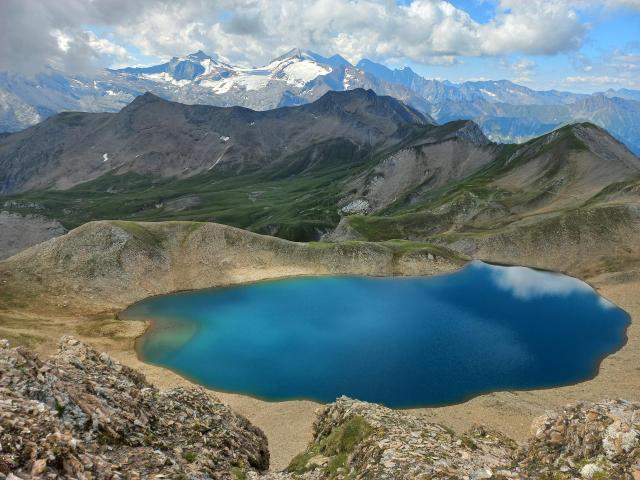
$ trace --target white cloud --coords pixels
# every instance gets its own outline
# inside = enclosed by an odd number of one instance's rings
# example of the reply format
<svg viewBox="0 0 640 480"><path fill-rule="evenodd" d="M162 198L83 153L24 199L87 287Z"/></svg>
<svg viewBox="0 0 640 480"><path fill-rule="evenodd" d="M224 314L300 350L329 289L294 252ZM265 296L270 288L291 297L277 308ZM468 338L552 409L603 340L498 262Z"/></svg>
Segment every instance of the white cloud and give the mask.
<svg viewBox="0 0 640 480"><path fill-rule="evenodd" d="M623 9L640 10L640 0L558 0L559 3L576 8L606 9L611 10Z"/></svg>
<svg viewBox="0 0 640 480"><path fill-rule="evenodd" d="M622 76L600 75L588 75L586 76L573 76L565 77L563 83L566 85L583 85L601 89L606 87L615 88L621 87L634 88L640 88L640 82L636 76Z"/></svg>
<svg viewBox="0 0 640 480"><path fill-rule="evenodd" d="M465 11L444 0L414 0L407 5L399 5L393 0L222 0L211 2L203 0L142 0L133 2L124 0L56 0L1 0L0 5L0 69L23 64L25 55L31 55L30 64L42 65L53 62L67 67L80 66L94 62L96 55L105 54L119 59L125 56L123 43L135 46L146 55L168 57L201 49L222 54L235 61L243 60L257 65L294 46L313 49L326 54L340 53L352 61L365 57L381 60L407 59L419 63L451 63L458 56L497 56L510 53L533 54L550 54L579 48L587 29L569 3L550 0L498 0L495 18L486 23L478 23ZM86 37L91 24L113 30L119 38ZM61 32L74 40L68 49L60 48L59 37L51 36L54 31Z"/></svg>
<svg viewBox="0 0 640 480"><path fill-rule="evenodd" d="M84 39L93 50L99 54L110 56L119 60L132 59L132 57L124 47L113 42L105 38L99 38L93 31L84 31Z"/></svg>
<svg viewBox="0 0 640 480"><path fill-rule="evenodd" d="M607 63L607 66L612 68L621 73L637 76L638 72L640 69L640 53L620 52L614 52L610 57Z"/></svg>
<svg viewBox="0 0 640 480"><path fill-rule="evenodd" d="M60 30L55 30L50 33L56 40L57 45L59 49L63 52L68 52L72 38L64 32Z"/></svg>
<svg viewBox="0 0 640 480"><path fill-rule="evenodd" d="M124 57L124 47L118 45L112 40L100 37L93 32L87 32L86 25L101 25L110 26L139 17L144 10L144 2L132 2L124 0L97 0L93 1L75 0L1 0L0 5L0 70L8 70L35 73L49 64L70 71L87 70L101 64L105 57Z"/></svg>
<svg viewBox="0 0 640 480"><path fill-rule="evenodd" d="M536 64L534 61L526 58L521 58L511 62L504 59L501 59L499 63L500 68L510 71L512 75L512 80L519 83L531 82L535 72Z"/></svg>
<svg viewBox="0 0 640 480"><path fill-rule="evenodd" d="M598 76L592 75L594 76L569 76L564 79L564 82L570 84L575 84L584 83L592 85L606 85L614 83L620 83L620 79L613 77L605 75Z"/></svg>
<svg viewBox="0 0 640 480"><path fill-rule="evenodd" d="M496 55L513 52L519 52L529 54L552 54L576 49L580 46L586 33L587 27L581 22L575 10L567 3L543 0L500 0L498 14L494 20L479 27L481 50L486 53Z"/></svg>

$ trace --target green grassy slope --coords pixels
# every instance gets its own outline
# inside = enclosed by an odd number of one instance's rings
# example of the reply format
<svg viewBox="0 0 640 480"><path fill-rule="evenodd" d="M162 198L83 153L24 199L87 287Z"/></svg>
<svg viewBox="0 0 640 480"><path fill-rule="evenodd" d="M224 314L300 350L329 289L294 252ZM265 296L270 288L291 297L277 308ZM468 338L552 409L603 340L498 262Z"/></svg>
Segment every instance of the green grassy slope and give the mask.
<svg viewBox="0 0 640 480"><path fill-rule="evenodd" d="M4 209L20 213L34 213L57 219L70 229L92 220L111 219L143 221L161 221L180 220L216 222L297 241L314 240L336 227L341 220L338 207L349 180L369 170L392 152L384 151L374 153L355 150L342 141L322 146L321 155L301 153L295 158L263 170L237 175L214 171L184 179L159 178L129 173L121 175L109 174L67 190L34 191L0 198ZM617 159L608 170L623 168L618 176L599 184L600 172L595 172L592 184L584 182L591 167L606 162L608 157L600 157L581 139L580 128L602 137L606 133L588 124L562 128L552 133L519 145L506 145L496 148L496 158L480 170L458 181L414 195L410 190L375 215L354 215L342 220L352 234L348 237L371 241L404 240L448 244L463 236L470 238L503 231L520 222L535 223L536 216L547 219L550 214L561 217L580 208L595 208L611 202L625 203L638 196L640 178L630 177ZM464 125L458 121L447 125L422 127L406 134L405 146L426 140L437 141ZM625 151L613 151L613 157L626 155Z"/></svg>
<svg viewBox="0 0 640 480"><path fill-rule="evenodd" d="M336 225L339 219L336 203L342 180L361 167L361 163L346 162L342 165L328 165L293 176L276 169L236 176L212 173L179 180L154 178L130 173L122 175L107 175L68 190L48 191L35 191L17 195L2 197L5 207L20 213L35 213L60 220L66 228L70 229L92 220L111 219L156 221L185 220L216 222L295 240L304 240L316 237L318 231L324 231Z"/></svg>
<svg viewBox="0 0 640 480"><path fill-rule="evenodd" d="M355 215L344 220L356 237L374 241L394 239L417 239L422 240L449 239L462 234L469 236L482 235L488 231L498 232L520 221L535 222L535 217L566 216L578 209L601 206L611 202L626 203L637 200L640 174L624 181L598 185L597 173L594 185L582 183L574 185L577 176L581 181L589 172L578 171L579 164L606 162L606 158L598 158L576 134L573 126L566 126L555 132L519 145L505 145L494 161L479 171L463 179L430 191L417 202L407 202L402 198L376 215ZM540 164L538 171L529 170L532 163ZM593 128L588 123L584 128ZM611 165L612 170L619 165Z"/></svg>
<svg viewBox="0 0 640 480"><path fill-rule="evenodd" d="M113 219L148 221L182 220L216 222L297 241L316 240L321 234L334 228L340 220L338 203L343 194L344 182L367 169L396 150L429 137L431 141L437 141L464 126L465 122L452 122L442 126L406 125L400 136L405 138L400 144L377 151L362 149L344 139L336 139L311 145L268 168L235 174L216 170L182 179L157 177L132 173L118 174L114 171L66 190L36 190L18 194L0 196L0 206L6 210L22 214L36 214L59 220L65 228L71 229L92 220Z"/></svg>

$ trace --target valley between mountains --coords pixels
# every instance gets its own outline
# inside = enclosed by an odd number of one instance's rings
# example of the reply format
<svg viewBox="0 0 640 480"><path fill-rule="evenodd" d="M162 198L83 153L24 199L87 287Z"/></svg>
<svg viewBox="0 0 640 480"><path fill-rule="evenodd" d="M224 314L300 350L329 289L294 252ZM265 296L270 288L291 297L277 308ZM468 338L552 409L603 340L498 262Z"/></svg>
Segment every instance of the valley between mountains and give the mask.
<svg viewBox="0 0 640 480"><path fill-rule="evenodd" d="M344 399L322 409L312 430L317 404L307 401L271 403L236 394L216 393L220 399L267 434L273 478L335 478L336 472L361 478L412 478L413 467L438 479L454 474L471 478L544 478L548 472L573 479L587 465L632 479L640 437L635 403L603 403L605 397L640 402L640 169L640 159L602 128L590 123L571 124L517 145L492 143L477 124L467 120L438 124L419 110L368 89L327 93L311 103L265 111L173 103L147 92L116 113L63 112L27 129L0 138L0 224L12 226L2 230L0 272L0 337L47 355L57 350L60 334L68 334L144 373L160 390L191 384L175 374L138 360L134 343L146 325L118 320L117 314L130 304L153 295L299 275L431 275L452 272L473 259L560 271L584 280L632 316L625 347L604 360L595 379L562 388L485 394L459 405L399 412ZM140 394L155 413L159 396L132 374L68 337L48 365L3 344L2 357L17 385L30 385L51 400L59 392L72 391L79 357L95 367L95 382L118 381ZM254 478L265 469L263 439L229 410L218 405L220 415L242 444L242 461L219 456L220 478ZM525 442L533 419L568 402L601 402L571 407L538 423L525 460L516 454L517 446L503 435ZM412 459L401 455L412 442L427 442L437 437L448 471L428 456ZM172 465L181 472L205 465L181 452ZM111 441L139 427L116 421ZM468 437L458 435L478 422L503 433L479 431ZM40 385L36 369L56 372L50 385ZM105 411L124 398L106 394ZM617 450L608 449L610 424L617 442ZM472 477L490 464L493 476ZM628 449L624 432L637 432ZM173 402L171 416L185 414ZM180 391L166 394L168 399L182 398ZM426 437L411 437L415 430L426 432ZM68 403L70 411L76 408L73 393ZM14 370L13 365L39 365ZM44 424L55 419L37 417ZM201 401L190 397L187 406Z"/></svg>
<svg viewBox="0 0 640 480"><path fill-rule="evenodd" d="M640 160L623 145L600 128L588 123L570 125L522 144L497 144L490 142L472 121L457 121L439 125L395 99L360 89L328 93L312 104L260 112L237 107L185 106L146 93L117 114L64 113L0 141L0 186L3 211L24 218L25 228L38 218L70 230L91 220L164 221L168 220L216 222L296 241L359 239L373 241L399 239L444 245L467 255L491 250L490 244L502 244L501 251L534 256L537 250L562 262L557 268L567 268L588 252L602 258L599 270L607 270L609 263L634 258L637 253L638 194L640 186ZM24 235L24 247L32 243L30 235Z"/></svg>

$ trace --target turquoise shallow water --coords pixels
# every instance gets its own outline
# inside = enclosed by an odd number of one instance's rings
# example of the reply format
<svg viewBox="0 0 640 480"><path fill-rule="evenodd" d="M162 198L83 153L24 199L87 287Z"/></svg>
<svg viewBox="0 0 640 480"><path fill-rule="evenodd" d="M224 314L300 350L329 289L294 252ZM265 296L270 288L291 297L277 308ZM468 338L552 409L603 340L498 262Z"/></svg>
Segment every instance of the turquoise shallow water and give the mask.
<svg viewBox="0 0 640 480"><path fill-rule="evenodd" d="M587 284L567 276L519 267L503 267L474 262L457 273L433 277L370 278L366 277L308 277L264 282L235 287L188 292L147 299L128 308L120 318L155 320L154 325L140 340L139 352L143 360L172 369L208 387L276 400L306 398L329 402L342 395L398 407L451 404L488 391L526 389L563 385L583 381L595 375L601 359L625 345L628 314L597 295Z"/></svg>

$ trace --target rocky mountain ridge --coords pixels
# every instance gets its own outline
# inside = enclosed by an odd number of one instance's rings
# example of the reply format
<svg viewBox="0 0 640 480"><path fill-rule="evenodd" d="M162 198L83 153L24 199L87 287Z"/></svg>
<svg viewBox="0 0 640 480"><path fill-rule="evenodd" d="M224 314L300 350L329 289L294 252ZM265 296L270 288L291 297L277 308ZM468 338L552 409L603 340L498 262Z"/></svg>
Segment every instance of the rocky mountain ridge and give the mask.
<svg viewBox="0 0 640 480"><path fill-rule="evenodd" d="M616 257L634 259L638 255L637 236L640 232L640 212L637 192L640 179L640 160L606 132L591 124L578 124L565 127L521 145L503 148L494 160L485 164L469 175L439 187L430 188L428 183L406 191L405 198L399 198L366 215L345 215L331 237L338 240L355 239L374 241L396 238L439 244L470 256L488 256L497 260L586 273L580 270L585 255L591 256L591 269L599 262L600 272L615 267L609 262ZM397 160L410 164L415 161L411 156ZM382 187L375 185L369 188L369 196ZM386 181L402 177L395 174Z"/></svg>
<svg viewBox="0 0 640 480"><path fill-rule="evenodd" d="M265 110L308 103L317 99L330 90L340 91L358 88L374 88L379 95L387 94L420 107L426 113L426 103L414 93L399 85L390 84L355 67L338 55L327 58L305 50L293 49L262 67L250 68L231 65L201 51L182 57L174 57L169 62L149 67L132 67L115 70L102 70L92 76L70 75L51 69L29 78L7 72L0 72L0 131L15 131L37 123L60 111L114 112L119 110L138 96L148 91L169 100L190 104L205 104L219 106L241 106L257 110Z"/></svg>
<svg viewBox="0 0 640 480"><path fill-rule="evenodd" d="M294 458L285 472L266 472L269 464L268 446L263 433L202 389L177 389L160 392L139 373L69 337L61 337L57 354L44 362L24 348L12 348L4 339L0 344L0 437L3 447L0 457L0 476L9 480L47 478L165 478L281 480L296 479L445 479L456 478L483 479L591 479L610 478L636 480L640 474L640 404L620 400L572 405L535 420L530 441L522 447L500 434L479 426L461 435L408 413L343 397L317 411L313 440L306 451Z"/></svg>
<svg viewBox="0 0 640 480"><path fill-rule="evenodd" d="M57 115L35 126L0 140L0 194L37 188L67 188L109 173L122 174L126 173L151 174L161 177L187 177L219 170L232 173L249 172L279 164L289 167L297 161L303 170L317 159L327 156L326 150L346 151L341 156L345 162L356 162L371 152L396 145L410 134L412 127L431 125L426 116L390 97L377 96L370 90L357 89L346 92L329 92L311 104L260 112L238 107L191 106L167 101L150 93L140 96L116 114L66 113Z"/></svg>
<svg viewBox="0 0 640 480"><path fill-rule="evenodd" d="M0 188L4 190L2 207L11 215L26 219L35 216L60 222L66 230L96 219L152 220L190 220L221 223L301 242L323 238L378 240L421 240L453 246L468 255L477 247L477 236L466 234L489 230L503 234L511 226L530 227L536 218L544 222L585 214L592 223L607 206L610 220L636 218L634 186L640 176L640 160L609 133L590 123L569 125L520 145L492 144L473 121L458 121L432 126L423 115L390 97L378 97L373 91L360 89L347 92L330 92L311 104L260 112L245 109L185 105L168 102L152 94L141 96L117 114L61 114L36 126L0 140ZM587 214L585 206L598 211Z"/></svg>
<svg viewBox="0 0 640 480"><path fill-rule="evenodd" d="M0 73L0 130L15 131L37 123L58 112L65 111L111 112L119 110L147 90L166 99L191 104L206 104L220 106L242 106L258 110L264 110L313 102L329 90L340 91L358 88L373 89L377 94L393 96L442 123L462 119L473 119L493 141L522 142L572 122L589 121L607 129L638 154L640 150L637 127L640 121L640 96L637 91L626 89L596 93L589 95L558 91L538 91L504 80L455 83L424 78L407 67L393 70L364 58L355 66L338 55L326 57L307 50L293 49L263 66L250 68L231 65L215 55L208 55L201 51L154 66L99 71L93 76L69 75L51 69L30 79L8 72Z"/></svg>

